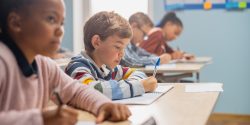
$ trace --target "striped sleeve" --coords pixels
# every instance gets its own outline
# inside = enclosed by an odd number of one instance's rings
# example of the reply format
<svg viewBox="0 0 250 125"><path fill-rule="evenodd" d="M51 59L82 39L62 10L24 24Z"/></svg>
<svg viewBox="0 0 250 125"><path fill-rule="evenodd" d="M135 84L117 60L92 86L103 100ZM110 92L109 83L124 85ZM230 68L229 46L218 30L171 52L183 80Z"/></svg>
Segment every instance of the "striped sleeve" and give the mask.
<svg viewBox="0 0 250 125"><path fill-rule="evenodd" d="M66 69L65 71L68 75L74 79L78 80L81 83L87 85L95 80L95 78L91 75L91 71L90 70L87 66L82 63L78 62L74 62L74 63L69 65Z"/></svg>
<svg viewBox="0 0 250 125"><path fill-rule="evenodd" d="M95 78L91 72L91 70L87 67L81 64L81 65L76 63L75 65L79 65L77 66L70 65L74 67L74 68L69 75L73 78L78 80L82 83L88 85L93 88L97 90L105 95L109 98L113 100L116 100L126 98L130 98L132 97L141 95L145 93L145 91L141 83L140 84L140 79L128 80L122 79L123 75L121 74L124 74L124 78L131 76L129 75L135 72L131 69L126 70L128 71L124 71L127 69L116 71L118 72L113 72L112 77L121 76L120 78L116 79L105 80L103 79L95 79ZM126 72L125 74L122 72ZM121 68L116 68L119 69Z"/></svg>
<svg viewBox="0 0 250 125"><path fill-rule="evenodd" d="M145 92L144 88L140 81L143 79L147 78L146 74L142 72L138 71L135 70L137 69L127 67L123 67L119 65L115 68L115 69L113 73L117 74L114 76L113 74L113 79L117 80L121 83L125 83L130 87L130 91L131 97L138 96L144 94Z"/></svg>

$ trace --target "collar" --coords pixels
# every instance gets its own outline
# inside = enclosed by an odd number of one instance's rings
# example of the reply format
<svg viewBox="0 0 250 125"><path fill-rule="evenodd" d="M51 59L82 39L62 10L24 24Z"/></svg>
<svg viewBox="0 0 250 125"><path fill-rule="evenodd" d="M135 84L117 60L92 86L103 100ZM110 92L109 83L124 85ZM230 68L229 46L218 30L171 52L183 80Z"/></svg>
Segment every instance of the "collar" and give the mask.
<svg viewBox="0 0 250 125"><path fill-rule="evenodd" d="M7 37L2 37L1 40L12 52L14 55L17 61L19 67L25 77L29 77L34 74L37 74L38 72L37 64L35 60L33 61L31 65L28 62L23 53L20 49L11 38Z"/></svg>
<svg viewBox="0 0 250 125"><path fill-rule="evenodd" d="M81 55L88 60L97 71L98 73L97 74L100 78L100 76L104 79L110 79L111 77L112 69L107 66L108 65L103 64L100 69L95 62L93 60L85 51L81 51Z"/></svg>

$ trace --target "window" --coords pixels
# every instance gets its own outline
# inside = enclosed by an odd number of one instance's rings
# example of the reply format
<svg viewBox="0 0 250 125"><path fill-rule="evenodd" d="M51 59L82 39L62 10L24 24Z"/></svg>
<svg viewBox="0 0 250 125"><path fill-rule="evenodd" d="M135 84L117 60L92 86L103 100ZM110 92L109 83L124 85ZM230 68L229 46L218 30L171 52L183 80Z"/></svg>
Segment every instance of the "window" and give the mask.
<svg viewBox="0 0 250 125"><path fill-rule="evenodd" d="M143 12L147 14L148 14L148 0L91 0L91 6L90 15L92 15L98 12L103 11L114 11L122 16L127 19L134 13L137 12Z"/></svg>

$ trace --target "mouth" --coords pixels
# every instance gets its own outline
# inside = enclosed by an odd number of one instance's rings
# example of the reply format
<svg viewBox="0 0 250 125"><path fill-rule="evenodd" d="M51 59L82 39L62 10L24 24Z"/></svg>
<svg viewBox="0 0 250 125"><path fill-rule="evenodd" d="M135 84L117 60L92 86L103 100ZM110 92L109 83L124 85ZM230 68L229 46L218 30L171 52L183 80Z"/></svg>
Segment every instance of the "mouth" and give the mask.
<svg viewBox="0 0 250 125"><path fill-rule="evenodd" d="M53 40L51 43L51 44L56 45L60 45L62 43L58 40Z"/></svg>
<svg viewBox="0 0 250 125"><path fill-rule="evenodd" d="M120 62L120 60L116 60L115 62L119 64Z"/></svg>

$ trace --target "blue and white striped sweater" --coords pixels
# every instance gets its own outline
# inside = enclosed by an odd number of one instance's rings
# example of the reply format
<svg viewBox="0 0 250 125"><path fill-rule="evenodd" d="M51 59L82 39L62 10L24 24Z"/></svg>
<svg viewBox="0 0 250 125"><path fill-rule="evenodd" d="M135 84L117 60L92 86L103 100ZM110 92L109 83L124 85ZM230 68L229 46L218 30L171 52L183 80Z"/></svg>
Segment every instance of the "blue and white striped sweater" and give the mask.
<svg viewBox="0 0 250 125"><path fill-rule="evenodd" d="M68 65L65 70L66 73L73 78L78 80L82 83L94 88L113 100L119 99L128 98L141 95L145 93L143 86L139 81L147 77L145 73L137 71L133 69L127 67L123 67L119 65L114 69L112 70L105 66L105 65L100 69L95 63L86 53L82 52L81 55L72 58L70 63Z"/></svg>

